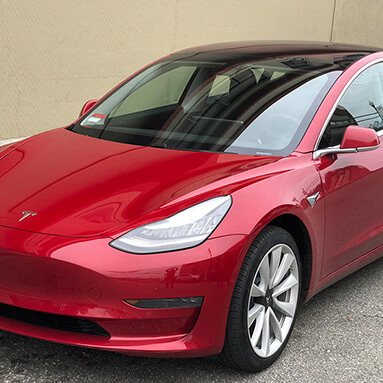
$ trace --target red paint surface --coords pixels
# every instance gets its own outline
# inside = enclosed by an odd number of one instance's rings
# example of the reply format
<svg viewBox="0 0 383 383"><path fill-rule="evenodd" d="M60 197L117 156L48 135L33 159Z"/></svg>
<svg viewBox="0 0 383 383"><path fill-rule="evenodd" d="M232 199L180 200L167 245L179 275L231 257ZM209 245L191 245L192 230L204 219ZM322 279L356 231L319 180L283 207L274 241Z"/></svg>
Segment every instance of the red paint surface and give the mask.
<svg viewBox="0 0 383 383"><path fill-rule="evenodd" d="M373 129L369 128L364 128L357 126L349 126L346 131L342 140L340 147L341 149L348 148L359 148L374 147L380 144L379 138L377 134Z"/></svg>
<svg viewBox="0 0 383 383"><path fill-rule="evenodd" d="M383 146L372 152L345 154L313 160L312 152L327 116L346 83L360 68L383 55L379 53L369 55L350 66L339 78L325 99L296 151L286 158L193 152L141 147L94 139L61 129L41 134L0 150L0 302L28 309L64 315L84 317L96 322L112 334L110 339L62 332L25 324L0 317L0 329L59 342L125 352L140 355L197 356L218 353L223 345L230 299L244 256L255 237L273 219L285 214L293 215L300 219L309 233L312 255L311 283L306 299L337 280L381 256L383 241L382 209L375 203L383 193ZM167 217L194 204L216 196L231 194L234 203L225 218L207 241L192 249L160 254L138 255L125 253L108 246L111 240L135 227ZM123 300L187 297L204 296L202 308L146 310L127 305ZM319 197L314 207L310 206L306 198L318 192ZM38 213L19 222L25 210Z"/></svg>

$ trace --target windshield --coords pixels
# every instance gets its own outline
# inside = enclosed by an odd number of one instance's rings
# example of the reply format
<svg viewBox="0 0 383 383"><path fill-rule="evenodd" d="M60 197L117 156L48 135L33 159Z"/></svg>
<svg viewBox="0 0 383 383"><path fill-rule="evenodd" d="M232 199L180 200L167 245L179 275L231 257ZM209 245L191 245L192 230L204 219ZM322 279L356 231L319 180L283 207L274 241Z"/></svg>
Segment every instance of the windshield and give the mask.
<svg viewBox="0 0 383 383"><path fill-rule="evenodd" d="M309 57L285 57L243 62L237 64L183 59L175 60L163 60L149 67L127 81L77 123L72 129L78 133L102 139L136 145L184 150L233 153L241 154L286 156L290 154L298 145L319 106L330 88L343 70L341 58L337 57L337 61L327 55L317 55Z"/></svg>

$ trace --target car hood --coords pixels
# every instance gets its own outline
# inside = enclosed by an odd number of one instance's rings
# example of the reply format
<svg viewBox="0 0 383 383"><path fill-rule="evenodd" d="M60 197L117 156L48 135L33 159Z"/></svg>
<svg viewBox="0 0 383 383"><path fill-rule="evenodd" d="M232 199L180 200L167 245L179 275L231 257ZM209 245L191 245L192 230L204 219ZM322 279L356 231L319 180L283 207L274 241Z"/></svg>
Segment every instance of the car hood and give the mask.
<svg viewBox="0 0 383 383"><path fill-rule="evenodd" d="M0 225L29 231L66 236L92 236L100 234L110 235L156 219L161 219L202 200L230 192L227 188L231 176L277 161L277 157L257 157L231 154L196 152L136 146L97 139L77 134L65 129L58 129L27 139L7 153L0 161Z"/></svg>

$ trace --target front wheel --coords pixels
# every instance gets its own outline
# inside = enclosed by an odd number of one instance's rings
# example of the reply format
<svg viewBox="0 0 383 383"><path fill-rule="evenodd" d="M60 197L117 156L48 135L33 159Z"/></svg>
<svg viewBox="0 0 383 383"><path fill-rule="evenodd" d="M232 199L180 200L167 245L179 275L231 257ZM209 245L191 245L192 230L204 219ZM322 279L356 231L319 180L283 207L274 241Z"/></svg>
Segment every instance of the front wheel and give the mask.
<svg viewBox="0 0 383 383"><path fill-rule="evenodd" d="M256 372L268 367L278 358L286 345L291 333L295 319L300 295L301 280L299 254L297 246L291 235L284 229L277 227L270 226L265 228L253 242L245 258L236 283L231 302L228 318L225 344L219 359L225 364L247 371Z"/></svg>

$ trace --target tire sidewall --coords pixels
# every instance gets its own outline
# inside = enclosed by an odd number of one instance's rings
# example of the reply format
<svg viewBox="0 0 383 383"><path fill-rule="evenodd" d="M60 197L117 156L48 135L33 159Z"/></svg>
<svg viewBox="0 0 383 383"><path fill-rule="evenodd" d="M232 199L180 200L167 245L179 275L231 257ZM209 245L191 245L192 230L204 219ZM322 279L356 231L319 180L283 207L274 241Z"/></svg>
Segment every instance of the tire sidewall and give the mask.
<svg viewBox="0 0 383 383"><path fill-rule="evenodd" d="M250 247L246 257L249 257L249 268L245 274L244 285L244 290L241 295L242 301L240 303L241 307L240 344L243 345L243 351L246 356L249 363L255 369L259 371L269 366L279 357L286 345L293 329L299 304L299 301L295 312L292 324L286 337L279 349L272 355L266 358L261 357L256 354L250 342L248 334L248 326L247 322L249 297L253 280L263 258L275 245L284 244L290 247L294 252L298 267L299 277L299 288L298 297L301 297L301 267L297 245L291 235L285 230L278 227L270 227L263 230Z"/></svg>

